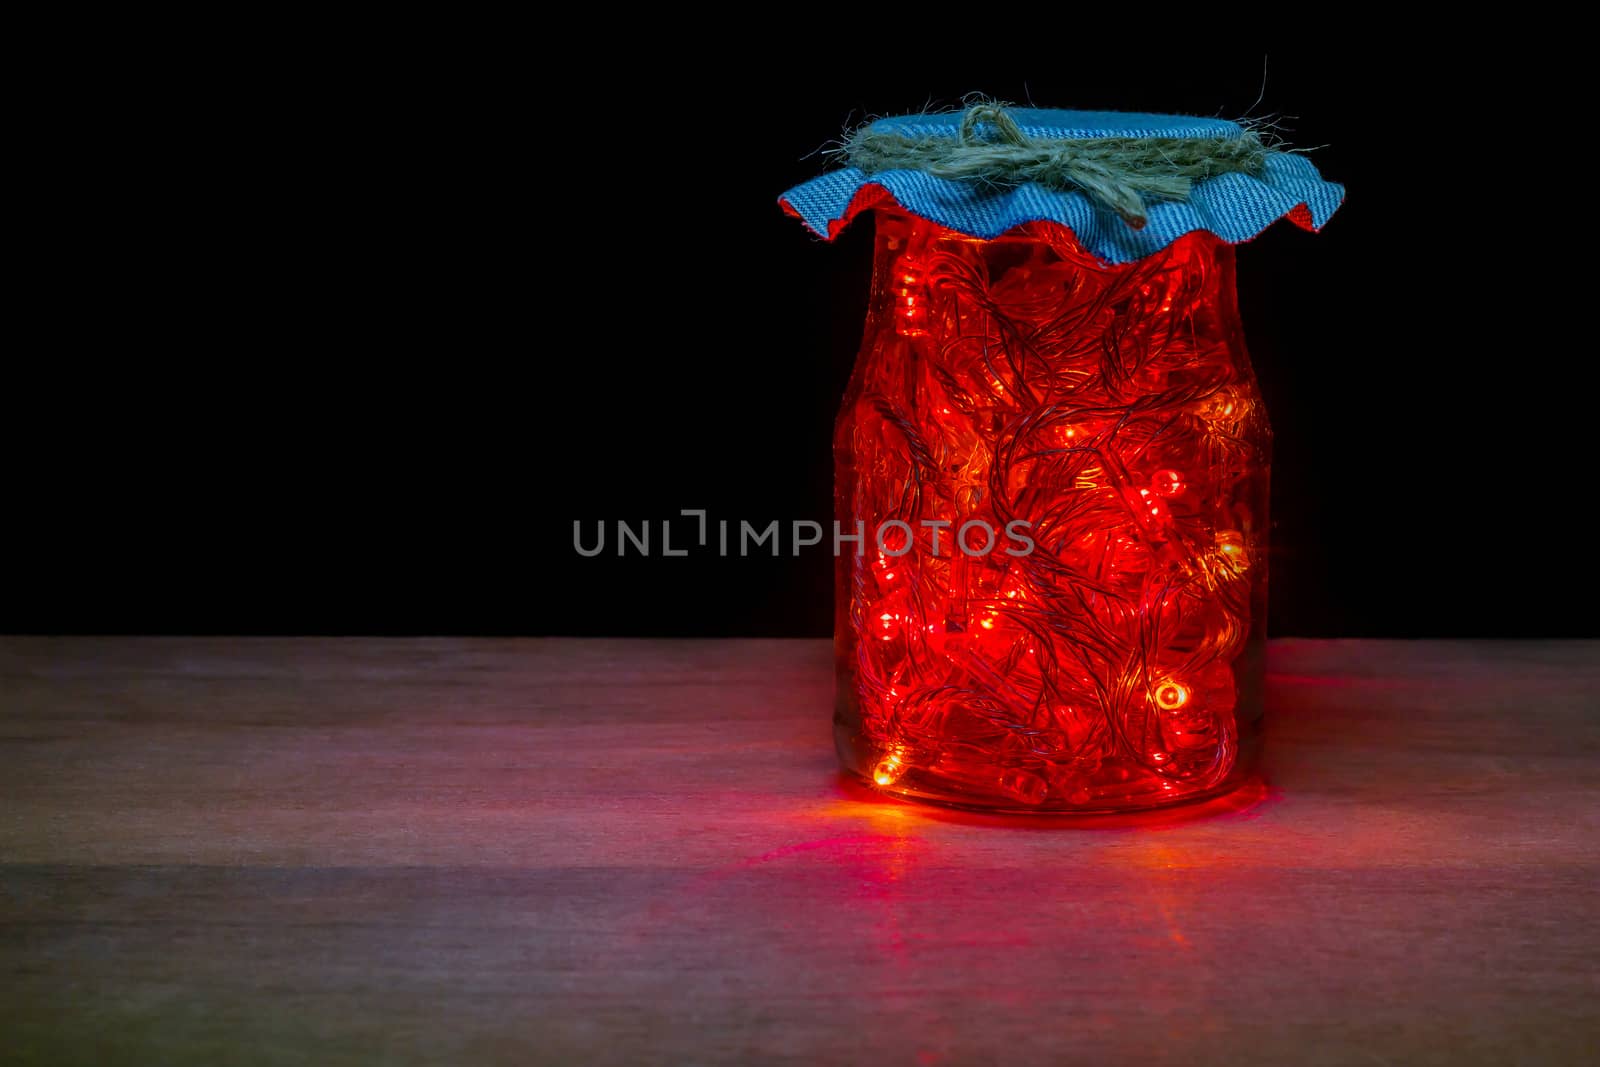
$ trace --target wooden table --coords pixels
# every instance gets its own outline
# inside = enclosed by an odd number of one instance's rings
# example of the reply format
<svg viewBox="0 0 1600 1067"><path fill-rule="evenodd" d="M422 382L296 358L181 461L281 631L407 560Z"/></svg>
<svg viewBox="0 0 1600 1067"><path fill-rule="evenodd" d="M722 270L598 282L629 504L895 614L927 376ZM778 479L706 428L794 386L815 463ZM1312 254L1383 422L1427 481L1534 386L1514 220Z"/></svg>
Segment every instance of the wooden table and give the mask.
<svg viewBox="0 0 1600 1067"><path fill-rule="evenodd" d="M830 651L823 641L3 639L0 651L0 1061L8 1063L475 1063L1112 1064L1596 1062L1600 1013L1600 644L1274 642L1265 783L1196 811L1073 822L991 818L881 801L837 776L829 739Z"/></svg>

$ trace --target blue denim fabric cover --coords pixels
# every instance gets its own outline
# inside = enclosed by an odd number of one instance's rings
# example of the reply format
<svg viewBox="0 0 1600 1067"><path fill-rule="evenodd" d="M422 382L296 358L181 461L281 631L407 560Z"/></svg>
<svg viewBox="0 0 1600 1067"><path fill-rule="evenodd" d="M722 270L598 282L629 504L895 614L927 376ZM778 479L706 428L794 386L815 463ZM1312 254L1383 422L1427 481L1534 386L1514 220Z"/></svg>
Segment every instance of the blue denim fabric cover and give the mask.
<svg viewBox="0 0 1600 1067"><path fill-rule="evenodd" d="M1147 201L1148 224L1135 231L1113 211L1095 204L1084 193L1056 191L1031 183L1011 188L993 188L907 170L886 171L870 176L855 167L831 172L792 188L780 198L811 230L831 240L833 224L844 218L857 192L866 186L881 186L906 211L974 237L992 238L1028 221L1049 220L1066 225L1089 251L1109 263L1125 263L1152 254L1186 233L1205 229L1232 243L1247 241L1303 203L1313 229L1320 229L1343 201L1344 187L1324 180L1306 157L1278 151L1270 155L1260 178L1233 172L1196 182L1187 201ZM1236 137L1243 131L1237 123L1218 119L1131 113L1014 109L1009 112L1027 136L1046 138L1136 137ZM873 126L914 135L956 136L962 119L961 113L904 116L879 120ZM1294 220L1304 225L1304 216L1297 213Z"/></svg>

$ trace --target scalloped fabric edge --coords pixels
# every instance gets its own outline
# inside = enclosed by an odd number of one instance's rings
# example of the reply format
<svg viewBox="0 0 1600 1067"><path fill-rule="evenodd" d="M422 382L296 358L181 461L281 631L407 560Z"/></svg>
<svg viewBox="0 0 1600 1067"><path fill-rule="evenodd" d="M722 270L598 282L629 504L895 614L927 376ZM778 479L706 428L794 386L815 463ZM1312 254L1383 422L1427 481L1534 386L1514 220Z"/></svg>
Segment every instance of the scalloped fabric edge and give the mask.
<svg viewBox="0 0 1600 1067"><path fill-rule="evenodd" d="M1051 221L1069 228L1086 250L1109 264L1127 263L1155 253L1187 233L1204 229L1235 245L1252 239L1282 217L1309 231L1321 230L1344 200L1344 186L1323 180L1313 164L1303 156L1287 153L1270 154L1260 178L1231 172L1195 184L1187 201L1154 201L1148 204L1148 224L1135 231L1112 211L1098 207L1083 193L1055 191L1033 183L999 190L906 170L867 175L855 167L832 172L795 186L779 198L780 207L830 242L862 212L891 202L908 212L972 237L991 239L1028 222Z"/></svg>

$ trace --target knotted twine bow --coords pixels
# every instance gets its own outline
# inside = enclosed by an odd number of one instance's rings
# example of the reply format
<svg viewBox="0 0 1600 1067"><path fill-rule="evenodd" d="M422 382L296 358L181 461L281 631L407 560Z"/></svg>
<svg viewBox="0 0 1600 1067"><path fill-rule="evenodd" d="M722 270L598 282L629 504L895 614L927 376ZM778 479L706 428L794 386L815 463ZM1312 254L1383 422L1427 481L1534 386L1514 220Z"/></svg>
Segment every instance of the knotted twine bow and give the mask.
<svg viewBox="0 0 1600 1067"><path fill-rule="evenodd" d="M1002 187L1032 182L1059 191L1080 191L1119 214L1133 229L1142 229L1147 220L1144 198L1186 200L1194 181L1232 172L1260 175L1270 151L1250 128L1231 138L1122 137L1090 138L1028 138L1001 103L983 102L967 109L956 137L907 134L865 126L853 132L836 153L867 174L893 170L918 170L938 177Z"/></svg>

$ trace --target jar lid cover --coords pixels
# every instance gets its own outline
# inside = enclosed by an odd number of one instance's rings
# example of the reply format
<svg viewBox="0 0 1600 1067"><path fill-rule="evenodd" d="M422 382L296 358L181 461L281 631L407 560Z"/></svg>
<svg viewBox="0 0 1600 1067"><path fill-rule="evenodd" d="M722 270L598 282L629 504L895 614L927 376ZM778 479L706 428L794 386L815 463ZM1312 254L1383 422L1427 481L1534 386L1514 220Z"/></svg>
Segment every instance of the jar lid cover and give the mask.
<svg viewBox="0 0 1600 1067"><path fill-rule="evenodd" d="M852 164L801 184L784 193L779 204L817 234L830 241L864 210L892 205L972 237L990 239L1028 222L1053 221L1069 228L1087 250L1108 263L1124 263L1150 255L1191 231L1206 230L1233 244L1249 240L1281 217L1314 232L1325 224L1344 199L1343 185L1325 181L1306 156L1262 145L1252 129L1228 120L1173 115L1011 108L983 103L966 111L909 115L877 120L855 133L838 153Z"/></svg>

